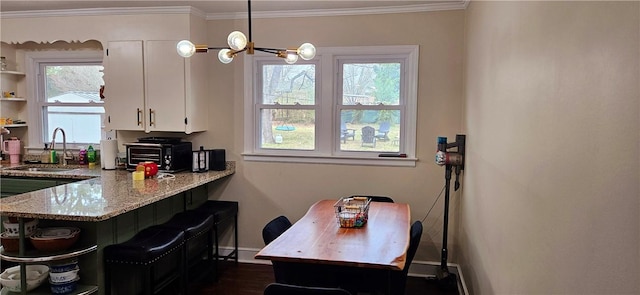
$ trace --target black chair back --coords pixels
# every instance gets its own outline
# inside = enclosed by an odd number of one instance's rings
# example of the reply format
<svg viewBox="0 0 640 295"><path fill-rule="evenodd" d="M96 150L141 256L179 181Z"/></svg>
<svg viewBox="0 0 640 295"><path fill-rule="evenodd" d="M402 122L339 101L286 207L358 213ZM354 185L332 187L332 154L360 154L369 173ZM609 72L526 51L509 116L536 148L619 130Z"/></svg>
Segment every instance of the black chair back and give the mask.
<svg viewBox="0 0 640 295"><path fill-rule="evenodd" d="M413 260L417 251L421 238L423 231L423 226L421 221L415 221L412 225L410 229L410 243L407 252L406 258L405 265L402 271L392 277L393 290L397 290L397 294L404 294L405 290L409 267Z"/></svg>
<svg viewBox="0 0 640 295"><path fill-rule="evenodd" d="M292 226L292 224L288 218L284 216L280 216L275 218L269 222L265 225L262 231L263 240L266 246L270 243ZM272 266L274 271L274 275L276 282L284 283L288 282L288 274L291 267L289 264L283 263L276 261L272 261Z"/></svg>
<svg viewBox="0 0 640 295"><path fill-rule="evenodd" d="M288 218L284 216L279 216L266 224L262 231L263 240L266 245L273 241L293 225Z"/></svg>
<svg viewBox="0 0 640 295"><path fill-rule="evenodd" d="M340 288L334 288L312 287L292 285L286 284L276 283L272 283L268 285L264 291L264 295L352 295L347 291Z"/></svg>

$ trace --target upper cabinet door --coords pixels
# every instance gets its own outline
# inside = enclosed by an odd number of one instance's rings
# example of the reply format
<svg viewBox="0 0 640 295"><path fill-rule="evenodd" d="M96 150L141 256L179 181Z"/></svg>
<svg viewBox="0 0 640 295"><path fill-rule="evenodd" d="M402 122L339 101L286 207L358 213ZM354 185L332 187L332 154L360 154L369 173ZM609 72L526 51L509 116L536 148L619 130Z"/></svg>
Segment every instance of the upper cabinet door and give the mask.
<svg viewBox="0 0 640 295"><path fill-rule="evenodd" d="M143 55L143 41L113 41L108 43L107 54L105 61L105 85L104 96L105 94L106 129L111 130L145 130L146 115L144 103L144 78Z"/></svg>
<svg viewBox="0 0 640 295"><path fill-rule="evenodd" d="M177 41L166 41L145 41L145 70L146 108L145 110L147 118L147 131L176 131L185 132L186 126L185 118L186 118L185 106L186 102L185 69L185 59L177 54L176 49Z"/></svg>
<svg viewBox="0 0 640 295"><path fill-rule="evenodd" d="M151 41L112 41L108 43L108 54L105 60L105 110L107 115L105 125L108 130L161 131L193 133L207 129L206 79L206 61L203 54L194 58L186 59L176 53L176 40Z"/></svg>

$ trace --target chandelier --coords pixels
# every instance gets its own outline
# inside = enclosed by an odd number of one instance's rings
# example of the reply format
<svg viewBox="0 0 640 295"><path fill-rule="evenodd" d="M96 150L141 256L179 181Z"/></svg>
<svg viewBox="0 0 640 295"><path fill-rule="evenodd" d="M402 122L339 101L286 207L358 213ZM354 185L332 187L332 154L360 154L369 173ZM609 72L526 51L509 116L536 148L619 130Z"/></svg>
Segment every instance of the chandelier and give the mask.
<svg viewBox="0 0 640 295"><path fill-rule="evenodd" d="M309 60L314 58L316 53L316 48L310 43L303 43L300 47L283 49L271 48L255 47L252 41L251 10L251 1L248 0L248 25L249 39L241 31L234 31L229 34L227 39L228 47L209 47L206 45L195 45L191 42L187 40L183 40L177 43L177 51L180 56L185 57L190 57L196 53L208 52L208 50L219 50L218 54L218 58L222 63L226 64L230 63L237 54L244 52L248 54L254 54L255 51L260 51L272 54L284 59L289 64L293 64L297 61L299 57L305 60Z"/></svg>

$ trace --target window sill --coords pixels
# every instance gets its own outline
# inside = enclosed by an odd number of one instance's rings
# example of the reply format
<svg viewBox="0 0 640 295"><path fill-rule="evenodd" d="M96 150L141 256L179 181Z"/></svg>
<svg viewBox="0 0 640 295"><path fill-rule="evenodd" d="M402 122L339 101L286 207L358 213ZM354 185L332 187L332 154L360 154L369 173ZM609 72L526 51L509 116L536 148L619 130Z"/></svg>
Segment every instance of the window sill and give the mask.
<svg viewBox="0 0 640 295"><path fill-rule="evenodd" d="M351 165L384 166L409 167L416 167L415 162L419 160L416 158L374 157L367 158L361 157L322 156L318 155L309 156L290 155L252 154L244 153L242 155L245 161L271 162L294 163L334 164Z"/></svg>

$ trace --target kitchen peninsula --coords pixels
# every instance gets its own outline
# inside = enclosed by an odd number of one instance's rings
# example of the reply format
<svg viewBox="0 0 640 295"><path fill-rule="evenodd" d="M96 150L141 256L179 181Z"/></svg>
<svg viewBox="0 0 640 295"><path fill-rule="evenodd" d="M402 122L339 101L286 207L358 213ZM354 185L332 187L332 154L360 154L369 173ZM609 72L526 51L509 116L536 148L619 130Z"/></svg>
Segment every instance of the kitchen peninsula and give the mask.
<svg viewBox="0 0 640 295"><path fill-rule="evenodd" d="M102 249L108 245L125 241L142 229L152 225L165 222L175 214L185 210L197 207L208 199L208 184L231 175L235 173L235 162L227 162L226 170L200 173L183 172L172 174L168 177L156 178L134 181L130 172L122 170L107 170L80 168L62 172L55 172L20 170L15 167L3 167L0 171L0 176L7 179L32 178L39 177L48 179L77 180L73 182L4 198L0 202L0 214L4 217L34 218L39 220L39 227L62 226L73 226L81 229L80 239L69 252L83 253L77 256L80 266L81 286L97 286L97 294L104 294ZM52 261L45 258L58 255L63 258L66 253L39 253L33 250L27 251L23 256L16 253L8 253L3 250L0 255L3 260L17 262ZM91 294L79 292L73 294ZM84 249L96 249L90 251Z"/></svg>

